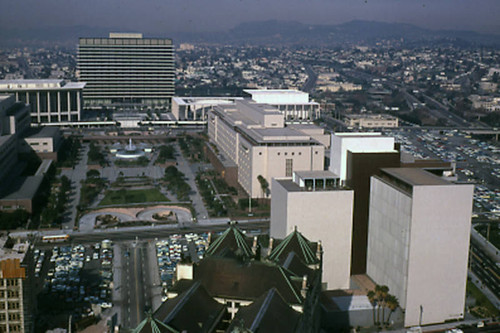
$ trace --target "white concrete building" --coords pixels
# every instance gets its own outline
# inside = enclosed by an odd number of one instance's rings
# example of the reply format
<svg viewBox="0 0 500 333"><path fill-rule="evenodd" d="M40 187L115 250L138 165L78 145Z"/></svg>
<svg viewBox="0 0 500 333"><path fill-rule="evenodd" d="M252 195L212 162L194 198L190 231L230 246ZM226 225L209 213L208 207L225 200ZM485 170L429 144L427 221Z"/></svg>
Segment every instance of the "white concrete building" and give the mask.
<svg viewBox="0 0 500 333"><path fill-rule="evenodd" d="M293 231L296 226L308 239L322 242L323 250L323 270L322 281L326 289L348 289L350 285L351 251L353 204L354 194L352 190L348 190L339 186L339 180L337 176L328 171L311 171L307 172L294 172L293 178L273 179L272 184L273 197L271 201L271 213L270 236L274 238L283 238Z"/></svg>
<svg viewBox="0 0 500 333"><path fill-rule="evenodd" d="M325 147L315 138L317 134L309 134L299 128L285 126L284 117L277 109L269 105L256 103L252 101L244 100L227 105L217 105L210 111L208 125L208 134L211 142L215 143L219 151L235 163L238 167L238 182L251 197L268 197L269 193L263 193L258 177L262 176L270 184L273 177L291 177L294 171L324 170L324 153Z"/></svg>
<svg viewBox="0 0 500 333"><path fill-rule="evenodd" d="M0 80L0 93L14 94L17 101L23 102L31 106L31 123L55 123L76 121L80 121L81 117L82 99L82 93L86 83L82 82L68 82L58 79L35 79L31 80Z"/></svg>
<svg viewBox="0 0 500 333"><path fill-rule="evenodd" d="M242 100L244 97L230 97L226 98L222 97L172 97L172 113L176 120L185 121L183 120L206 121L209 112L214 106L218 105L233 104L237 100Z"/></svg>
<svg viewBox="0 0 500 333"><path fill-rule="evenodd" d="M309 94L298 90L276 89L245 89L243 91L251 96L252 100L258 103L271 105L278 109L285 117L285 122L290 123L312 122L315 119L320 118L320 104L309 100Z"/></svg>
<svg viewBox="0 0 500 333"><path fill-rule="evenodd" d="M330 153L331 151L329 170L340 177L341 182L346 181L347 171L347 156L349 150L354 153L390 152L394 152L394 138L390 137L382 136L381 133L334 133L331 137Z"/></svg>
<svg viewBox="0 0 500 333"><path fill-rule="evenodd" d="M467 275L467 268L474 186L470 184L455 184L421 169L407 168L382 168L382 175L371 177L370 209L368 239L367 274L378 284L390 287L390 293L398 298L404 312L404 323L406 327L444 322L444 321L464 318L465 295Z"/></svg>

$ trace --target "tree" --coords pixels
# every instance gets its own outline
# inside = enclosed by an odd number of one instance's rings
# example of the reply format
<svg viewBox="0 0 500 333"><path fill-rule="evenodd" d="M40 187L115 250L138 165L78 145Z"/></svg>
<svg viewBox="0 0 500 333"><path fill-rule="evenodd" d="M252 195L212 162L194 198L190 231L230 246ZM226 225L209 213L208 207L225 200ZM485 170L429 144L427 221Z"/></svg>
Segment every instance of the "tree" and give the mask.
<svg viewBox="0 0 500 333"><path fill-rule="evenodd" d="M390 311L386 323L385 321L386 325L389 325L390 323L390 319L391 315L399 306L399 302L396 296L388 294L386 301L386 304Z"/></svg>
<svg viewBox="0 0 500 333"><path fill-rule="evenodd" d="M100 172L98 170L92 169L90 170L86 173L87 178L96 178L100 177Z"/></svg>
<svg viewBox="0 0 500 333"><path fill-rule="evenodd" d="M374 325L376 322L375 313L376 303L377 305L377 300L375 292L371 290L367 294L367 296L369 300L372 305L373 309L372 310L373 315L373 319Z"/></svg>
<svg viewBox="0 0 500 333"><path fill-rule="evenodd" d="M262 197L264 198L264 194L267 198L268 192L269 184L267 180L261 175L260 174L257 178L260 184L262 193Z"/></svg>

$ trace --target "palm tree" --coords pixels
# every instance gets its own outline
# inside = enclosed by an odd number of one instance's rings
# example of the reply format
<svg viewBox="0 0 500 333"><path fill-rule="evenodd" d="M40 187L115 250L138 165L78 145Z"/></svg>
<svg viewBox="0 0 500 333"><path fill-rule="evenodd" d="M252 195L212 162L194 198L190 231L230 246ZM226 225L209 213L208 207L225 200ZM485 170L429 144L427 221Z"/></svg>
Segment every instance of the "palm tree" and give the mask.
<svg viewBox="0 0 500 333"><path fill-rule="evenodd" d="M376 321L375 314L375 308L377 301L375 292L371 290L367 294L367 296L369 300L372 305L373 321L375 325L375 319Z"/></svg>
<svg viewBox="0 0 500 333"><path fill-rule="evenodd" d="M263 199L265 194L267 197L267 193L269 186L269 184L267 180L261 175L260 174L257 178L261 186L262 193L262 197Z"/></svg>
<svg viewBox="0 0 500 333"><path fill-rule="evenodd" d="M389 288L385 285L381 286L380 287L380 300L382 308L382 322L384 322L385 314L385 310L388 294L389 296Z"/></svg>
<svg viewBox="0 0 500 333"><path fill-rule="evenodd" d="M390 321L391 314L399 307L399 302L397 297L389 294L387 297L386 303L388 308L391 310L389 314L387 319L386 324L389 325Z"/></svg>

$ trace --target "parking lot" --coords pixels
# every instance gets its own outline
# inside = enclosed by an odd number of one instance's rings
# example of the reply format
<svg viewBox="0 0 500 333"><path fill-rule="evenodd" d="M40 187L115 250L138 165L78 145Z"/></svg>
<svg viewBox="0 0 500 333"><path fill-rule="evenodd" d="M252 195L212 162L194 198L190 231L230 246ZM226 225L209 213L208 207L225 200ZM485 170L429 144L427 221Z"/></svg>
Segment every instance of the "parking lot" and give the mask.
<svg viewBox="0 0 500 333"><path fill-rule="evenodd" d="M109 311L112 306L111 295L113 276L112 272L113 252L111 241L105 241L91 245L54 246L51 250L39 249L34 250L34 274L39 286L38 303L38 317L36 321L36 331L59 327L67 327L70 316L73 323L80 328L95 322L96 318L103 312Z"/></svg>

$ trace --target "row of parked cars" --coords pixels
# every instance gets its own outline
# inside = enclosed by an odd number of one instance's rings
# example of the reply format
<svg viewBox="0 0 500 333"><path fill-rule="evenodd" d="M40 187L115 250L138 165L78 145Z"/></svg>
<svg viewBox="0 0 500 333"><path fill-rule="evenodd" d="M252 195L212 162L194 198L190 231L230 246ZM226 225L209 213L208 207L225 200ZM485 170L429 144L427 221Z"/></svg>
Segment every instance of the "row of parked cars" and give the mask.
<svg viewBox="0 0 500 333"><path fill-rule="evenodd" d="M156 249L158 265L164 294L166 295L167 290L172 284L177 264L184 258L195 262L202 259L208 244L208 234L206 233L199 235L194 233L190 233L183 236L177 235L173 235L168 238L170 239L161 240L156 243Z"/></svg>
<svg viewBox="0 0 500 333"><path fill-rule="evenodd" d="M82 245L68 246L55 246L52 250L50 261L54 265L49 268L44 286L44 291L48 293L54 293L58 295L60 299L75 306L84 303L100 306L102 308L110 308L112 305L110 300L113 276L112 271L113 249L110 241L102 241L86 248ZM82 270L88 270L87 274L92 275L98 271L100 279L82 280Z"/></svg>

